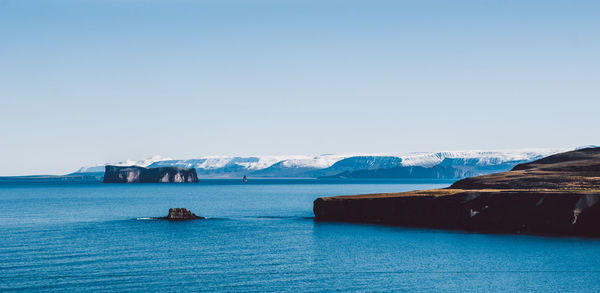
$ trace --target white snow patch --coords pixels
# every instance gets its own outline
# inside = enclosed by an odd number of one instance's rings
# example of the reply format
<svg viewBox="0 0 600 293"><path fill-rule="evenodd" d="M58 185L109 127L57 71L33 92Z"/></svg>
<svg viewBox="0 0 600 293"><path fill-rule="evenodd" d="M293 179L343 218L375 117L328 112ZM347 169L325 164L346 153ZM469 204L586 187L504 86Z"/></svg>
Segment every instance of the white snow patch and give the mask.
<svg viewBox="0 0 600 293"><path fill-rule="evenodd" d="M469 151L448 151L432 153L409 153L397 155L402 159L402 166L413 166L432 167L440 163L446 158L477 159L478 161L477 165L493 165L511 161L528 160L532 160L541 156L543 157L569 150L567 149L524 149L520 150L508 150L486 151L475 150Z"/></svg>
<svg viewBox="0 0 600 293"><path fill-rule="evenodd" d="M106 163L84 166L75 172L104 172L106 165L123 166L137 166L146 167L156 162L168 160L173 160L167 157L163 157L159 155L156 155L149 158L142 160L138 161L128 160L123 161L114 163Z"/></svg>

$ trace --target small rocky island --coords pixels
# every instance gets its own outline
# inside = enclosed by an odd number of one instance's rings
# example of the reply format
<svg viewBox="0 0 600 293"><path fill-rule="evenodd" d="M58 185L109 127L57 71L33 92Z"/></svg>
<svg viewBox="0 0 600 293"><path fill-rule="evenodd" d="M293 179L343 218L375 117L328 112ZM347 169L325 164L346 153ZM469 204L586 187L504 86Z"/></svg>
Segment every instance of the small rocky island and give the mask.
<svg viewBox="0 0 600 293"><path fill-rule="evenodd" d="M159 219L177 221L189 220L202 219L206 219L205 217L201 217L196 215L190 211L184 208L170 208L167 216L155 218L155 219Z"/></svg>
<svg viewBox="0 0 600 293"><path fill-rule="evenodd" d="M458 181L448 188L443 189L384 194L374 194L320 198L314 201L315 221L333 221L377 223L413 227L466 230L479 232L566 235L592 237L600 237L600 148L587 148L550 156L536 161L515 166L511 171L469 178Z"/></svg>
<svg viewBox="0 0 600 293"><path fill-rule="evenodd" d="M189 169L176 167L167 167L147 168L136 166L116 166L106 165L103 182L106 183L194 183L198 182L197 172L193 167Z"/></svg>

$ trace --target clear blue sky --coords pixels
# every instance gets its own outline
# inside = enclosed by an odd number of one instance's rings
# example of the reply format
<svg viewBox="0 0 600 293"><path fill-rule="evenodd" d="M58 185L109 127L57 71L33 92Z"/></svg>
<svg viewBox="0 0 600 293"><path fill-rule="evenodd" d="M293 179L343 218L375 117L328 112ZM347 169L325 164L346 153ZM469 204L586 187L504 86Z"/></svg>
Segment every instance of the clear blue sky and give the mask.
<svg viewBox="0 0 600 293"><path fill-rule="evenodd" d="M0 0L0 175L69 173L84 164L142 158L157 154L178 158L190 158L204 155L301 154L563 147L600 143L600 1L449 0L339 1L222 0L208 1L59 1Z"/></svg>

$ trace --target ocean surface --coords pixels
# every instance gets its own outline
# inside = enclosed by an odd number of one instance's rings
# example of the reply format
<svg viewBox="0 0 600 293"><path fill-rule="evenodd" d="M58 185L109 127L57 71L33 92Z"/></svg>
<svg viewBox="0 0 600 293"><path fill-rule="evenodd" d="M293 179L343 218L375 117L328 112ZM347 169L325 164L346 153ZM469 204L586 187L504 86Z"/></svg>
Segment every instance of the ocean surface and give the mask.
<svg viewBox="0 0 600 293"><path fill-rule="evenodd" d="M240 184L239 180L204 180L197 184L133 184L0 182L0 291L100 291L121 292L125 291L164 292L188 291L201 292L339 291L452 292L465 291L488 292L600 292L600 241L591 239L482 234L361 224L313 222L312 203L317 197L366 193L395 192L448 186L450 182L420 181L251 180L248 184ZM170 207L184 207L209 219L184 222L172 222L148 219L166 215Z"/></svg>

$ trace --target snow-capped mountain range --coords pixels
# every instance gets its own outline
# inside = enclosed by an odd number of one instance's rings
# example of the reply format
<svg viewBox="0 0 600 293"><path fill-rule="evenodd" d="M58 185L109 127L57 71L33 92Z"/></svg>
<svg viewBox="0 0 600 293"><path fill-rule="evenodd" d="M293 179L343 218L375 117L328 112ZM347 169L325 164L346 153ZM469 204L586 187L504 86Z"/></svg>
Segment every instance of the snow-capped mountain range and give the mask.
<svg viewBox="0 0 600 293"><path fill-rule="evenodd" d="M341 173L347 174L355 171L407 168L442 168L454 170L455 177L461 177L506 171L510 169L517 164L532 161L553 154L570 150L571 149L524 149L521 150L481 151L477 150L467 151L425 152L407 153L373 154L329 154L310 156L297 155L283 156L210 156L193 159L176 160L166 157L156 156L140 161L127 160L122 162L99 164L80 168L76 173L95 173L104 172L104 165L155 167L173 166L187 168L195 168L200 178L238 178L245 175L254 177L311 178L330 176L334 176Z"/></svg>

